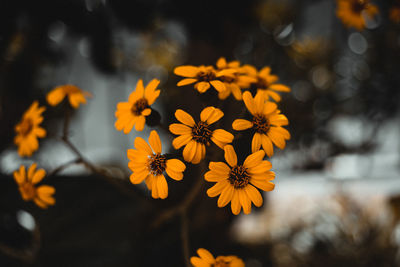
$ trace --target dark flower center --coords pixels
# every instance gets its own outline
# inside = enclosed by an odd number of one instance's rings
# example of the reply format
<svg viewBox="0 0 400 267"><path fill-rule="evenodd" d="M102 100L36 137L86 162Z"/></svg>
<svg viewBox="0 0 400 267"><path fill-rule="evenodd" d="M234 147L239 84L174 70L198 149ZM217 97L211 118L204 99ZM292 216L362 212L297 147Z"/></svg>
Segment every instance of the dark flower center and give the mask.
<svg viewBox="0 0 400 267"><path fill-rule="evenodd" d="M192 138L197 142L201 143L206 144L209 142L212 135L212 131L210 130L209 126L206 122L200 121L197 124L192 127Z"/></svg>
<svg viewBox="0 0 400 267"><path fill-rule="evenodd" d="M161 175L164 172L166 168L166 157L160 154L154 154L150 156L148 166L150 173L155 176Z"/></svg>
<svg viewBox="0 0 400 267"><path fill-rule="evenodd" d="M131 111L134 115L138 116L141 115L142 111L149 107L148 102L146 98L142 98L138 100L132 105Z"/></svg>
<svg viewBox="0 0 400 267"><path fill-rule="evenodd" d="M269 122L264 116L260 115L255 115L253 119L253 127L255 130L257 132L261 134L267 134L270 128L270 124Z"/></svg>
<svg viewBox="0 0 400 267"><path fill-rule="evenodd" d="M220 77L223 82L229 83L233 83L237 81L237 80L236 76L224 76Z"/></svg>
<svg viewBox="0 0 400 267"><path fill-rule="evenodd" d="M236 167L232 167L230 172L229 174L228 181L233 185L235 189L239 189L244 188L248 184L250 180L250 176L247 172L247 169L243 166L234 166Z"/></svg>
<svg viewBox="0 0 400 267"><path fill-rule="evenodd" d="M259 89L266 89L268 88L269 84L265 79L261 77L257 77L257 82L255 84L256 88Z"/></svg>
<svg viewBox="0 0 400 267"><path fill-rule="evenodd" d="M34 199L34 198L36 195L36 191L34 185L30 183L25 183L20 186L20 190L24 192L22 195L23 195L24 200L29 200Z"/></svg>
<svg viewBox="0 0 400 267"><path fill-rule="evenodd" d="M366 8L368 4L366 0L353 0L352 3L352 9L354 13L360 13Z"/></svg>
<svg viewBox="0 0 400 267"><path fill-rule="evenodd" d="M32 131L33 127L33 123L31 119L25 119L21 122L20 126L20 130L19 131L21 135L26 136Z"/></svg>
<svg viewBox="0 0 400 267"><path fill-rule="evenodd" d="M202 71L200 71L197 75L198 82L199 81L207 81L205 82L211 81L216 79L216 75L215 73L211 68L210 70Z"/></svg>
<svg viewBox="0 0 400 267"><path fill-rule="evenodd" d="M225 261L226 260L221 259L217 259L215 263L211 264L211 267L229 267L230 265L230 263Z"/></svg>

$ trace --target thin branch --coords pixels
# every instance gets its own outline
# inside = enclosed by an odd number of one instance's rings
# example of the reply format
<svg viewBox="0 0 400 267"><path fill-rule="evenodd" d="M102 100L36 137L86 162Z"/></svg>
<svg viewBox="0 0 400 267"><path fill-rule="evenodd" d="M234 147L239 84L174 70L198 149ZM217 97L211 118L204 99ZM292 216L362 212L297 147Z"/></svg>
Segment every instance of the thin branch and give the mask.
<svg viewBox="0 0 400 267"><path fill-rule="evenodd" d="M47 174L48 177L54 176L60 172L61 171L69 167L69 166L82 163L80 158L79 158L72 160L63 164L56 168L52 171Z"/></svg>

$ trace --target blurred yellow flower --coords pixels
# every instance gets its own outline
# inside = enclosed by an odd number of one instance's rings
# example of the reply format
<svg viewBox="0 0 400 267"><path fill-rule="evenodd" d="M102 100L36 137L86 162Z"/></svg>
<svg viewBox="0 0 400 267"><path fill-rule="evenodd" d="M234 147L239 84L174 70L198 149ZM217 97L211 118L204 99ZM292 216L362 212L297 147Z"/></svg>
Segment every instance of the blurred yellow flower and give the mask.
<svg viewBox="0 0 400 267"><path fill-rule="evenodd" d="M271 68L266 66L259 71L253 66L249 65L244 65L242 68L248 75L255 78L257 81L251 84L257 89L257 92L262 92L265 100L269 100L271 98L277 102L281 101L281 96L276 92L289 92L291 91L289 87L285 85L276 83L279 79L277 75L270 74Z"/></svg>
<svg viewBox="0 0 400 267"><path fill-rule="evenodd" d="M136 131L143 131L146 120L145 117L151 115L151 110L150 106L153 104L160 94L160 90L155 90L161 81L154 79L144 88L141 78L137 83L135 91L132 92L129 97L128 102L121 102L117 104L117 109L115 115L117 119L115 123L115 128L120 131L123 130L124 133L127 134L132 130L133 126L135 126Z"/></svg>
<svg viewBox="0 0 400 267"><path fill-rule="evenodd" d="M185 164L181 161L177 159L169 159L164 155L161 154L162 150L162 145L159 136L155 130L150 132L149 141L150 146L146 143L144 139L140 137L136 137L134 142L135 148L127 150L127 155L130 161L128 166L133 172L129 180L134 184L139 184L144 180L149 190L151 190L153 198L158 198L165 199L168 195L168 186L164 174L164 170L168 175L168 176L177 181L182 180L183 176L183 172L186 168Z"/></svg>
<svg viewBox="0 0 400 267"><path fill-rule="evenodd" d="M392 22L396 23L400 23L400 1L398 1L395 5L390 8L389 13L389 17Z"/></svg>
<svg viewBox="0 0 400 267"><path fill-rule="evenodd" d="M15 131L17 134L14 139L14 143L18 146L18 152L21 157L26 156L30 156L39 148L39 144L37 138L42 138L46 136L46 130L39 126L43 119L41 114L45 111L45 107L39 107L38 101L34 101L27 111L23 115L21 120L15 127Z"/></svg>
<svg viewBox="0 0 400 267"><path fill-rule="evenodd" d="M207 250L203 248L199 248L196 253L200 256L199 257L195 256L191 257L190 260L191 264L195 267L245 267L244 263L241 259L236 256L232 255L226 256L219 256L216 258Z"/></svg>
<svg viewBox="0 0 400 267"><path fill-rule="evenodd" d="M68 84L66 85L62 85L55 88L47 94L47 101L51 106L55 106L58 105L67 95L70 104L73 108L77 109L81 103L84 104L87 102L85 97L91 97L92 95L88 92L82 90L78 87L74 85L70 85Z"/></svg>
<svg viewBox="0 0 400 267"><path fill-rule="evenodd" d="M41 169L36 170L37 164L33 163L29 168L27 174L26 171L25 166L21 165L19 169L13 173L15 181L18 185L20 193L24 201L29 201L33 200L40 208L46 209L50 205L55 205L55 200L53 196L55 192L55 188L53 186L43 185L36 187L36 183L37 184L44 178L46 174L45 170Z"/></svg>
<svg viewBox="0 0 400 267"><path fill-rule="evenodd" d="M174 123L169 126L169 129L172 133L180 136L175 138L172 143L175 149L178 149L184 146L183 157L185 161L197 164L205 157L206 151L206 145L210 145L210 140L222 149L227 144L232 142L234 138L232 134L222 129L211 130L210 125L221 119L225 114L219 109L211 106L203 109L200 115L200 120L197 124L191 115L180 109L175 112L176 119L182 123Z"/></svg>
<svg viewBox="0 0 400 267"><path fill-rule="evenodd" d="M344 25L348 27L353 27L360 31L364 29L366 24L366 19L372 19L379 11L376 5L371 4L369 0L337 0L337 8L336 13L337 17L341 20Z"/></svg>
<svg viewBox="0 0 400 267"><path fill-rule="evenodd" d="M248 110L253 116L252 122L244 119L237 119L233 122L232 127L235 130L239 131L253 128L255 132L251 145L253 153L257 151L262 147L266 154L270 157L273 155L273 143L280 149L284 149L286 145L286 140L290 140L290 133L285 129L280 126L288 125L288 120L285 115L281 114L275 103L269 101L265 102L264 98L260 92L253 98L250 92L245 92L243 95L244 102Z"/></svg>
<svg viewBox="0 0 400 267"><path fill-rule="evenodd" d="M212 86L219 92L226 90L225 84L218 79L221 74L216 71L212 66L199 66L199 67L187 65L185 66L180 66L175 68L174 71L175 74L186 78L178 82L176 86L183 86L195 83L194 87L199 93L204 93Z"/></svg>
<svg viewBox="0 0 400 267"><path fill-rule="evenodd" d="M207 196L214 197L220 195L217 203L219 207L224 207L231 201L231 209L233 214L238 215L242 207L245 214L251 213L251 202L258 207L262 206L263 199L260 193L256 188L266 191L272 191L275 185L271 182L275 177L275 173L270 170L272 166L270 162L263 159L265 155L264 151L260 150L248 156L242 165L237 165L237 156L234 149L231 145L224 146L225 155L225 159L229 166L223 162L210 162L209 166L210 170L204 176L206 181L217 183L207 190Z"/></svg>

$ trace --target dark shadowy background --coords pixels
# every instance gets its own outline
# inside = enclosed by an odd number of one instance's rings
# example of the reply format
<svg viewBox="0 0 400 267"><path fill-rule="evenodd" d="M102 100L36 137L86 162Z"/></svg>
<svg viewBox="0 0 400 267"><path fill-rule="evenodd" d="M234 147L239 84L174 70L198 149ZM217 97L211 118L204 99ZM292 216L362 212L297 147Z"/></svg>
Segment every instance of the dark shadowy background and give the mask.
<svg viewBox="0 0 400 267"><path fill-rule="evenodd" d="M150 226L160 212L180 202L195 180L204 170L197 166L190 168L181 184L169 180L170 193L167 200L153 200L147 191L122 180L112 184L79 168L72 168L55 177L48 177L46 183L56 186L57 205L44 211L30 203L23 203L11 174L21 164L31 164L30 159L20 159L13 144L14 127L27 107L36 99L45 106L45 94L57 85L72 83L93 94L93 99L74 113L71 138L94 163L127 172L126 149L132 148L135 135L147 136L149 129L142 133L132 132L128 137L113 128L116 102L125 101L140 77L147 83L153 78L160 78L162 93L156 105L164 124L172 123L175 109L181 108L195 115L207 104L219 105L212 91L201 96L189 86L181 88L174 86L179 79L172 72L177 65L214 65L220 56L259 68L269 65L281 81L292 88L292 92L283 96L280 108L290 121L289 129L292 137L284 151L278 151L271 161L277 174L275 191L266 194L263 208L254 208L251 215L234 217L228 208L217 209L216 200L206 197L205 191L211 184L204 185L189 214L191 256L200 246L208 249L215 255L234 254L244 259L247 266L399 266L400 150L399 106L400 100L400 25L389 20L388 11L395 1L374 1L381 13L361 32L346 28L335 15L336 3L330 0L288 1L185 1L181 0L135 1L88 0L82 1L16 1L0 2L0 266L183 266L179 217L155 228ZM41 148L32 159L48 172L73 156L53 138L59 134L63 113L62 107L46 108L44 126L48 132L48 139L40 141ZM220 125L229 131L232 120L237 118L240 103L231 97L220 106L226 114ZM164 135L163 144L172 138Z"/></svg>

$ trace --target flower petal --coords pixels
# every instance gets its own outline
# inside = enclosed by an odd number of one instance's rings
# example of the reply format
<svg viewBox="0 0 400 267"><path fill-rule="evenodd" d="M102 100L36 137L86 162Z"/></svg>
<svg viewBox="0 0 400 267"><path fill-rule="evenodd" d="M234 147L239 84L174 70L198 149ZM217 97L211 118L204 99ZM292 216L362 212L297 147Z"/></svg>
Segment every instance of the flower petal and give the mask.
<svg viewBox="0 0 400 267"><path fill-rule="evenodd" d="M250 92L247 91L243 93L243 100L245 104L246 107L251 114L254 115L256 114L255 103L253 98Z"/></svg>
<svg viewBox="0 0 400 267"><path fill-rule="evenodd" d="M153 153L153 152L150 147L142 137L136 137L134 143L135 148L140 151L145 151L148 155L152 155Z"/></svg>
<svg viewBox="0 0 400 267"><path fill-rule="evenodd" d="M197 82L197 79L191 78L187 78L185 79L184 79L178 82L177 85L178 86L183 86Z"/></svg>
<svg viewBox="0 0 400 267"><path fill-rule="evenodd" d="M182 135L178 137L177 137L173 140L172 144L175 149L178 149L187 144L192 140L192 136L188 134L186 135Z"/></svg>
<svg viewBox="0 0 400 267"><path fill-rule="evenodd" d="M210 83L208 82L203 81L201 82L196 83L194 87L201 93L203 93L207 91L210 87Z"/></svg>
<svg viewBox="0 0 400 267"><path fill-rule="evenodd" d="M161 199L165 199L168 195L168 185L164 176L165 175L160 175L156 177L157 184L158 194Z"/></svg>
<svg viewBox="0 0 400 267"><path fill-rule="evenodd" d="M219 92L222 92L226 90L226 87L224 83L218 80L212 80L214 81L210 81L211 85Z"/></svg>
<svg viewBox="0 0 400 267"><path fill-rule="evenodd" d="M217 203L218 207L223 207L225 206L231 201L233 196L234 190L233 186L229 185L222 190L221 195L220 195Z"/></svg>
<svg viewBox="0 0 400 267"><path fill-rule="evenodd" d="M230 186L227 180L223 180L223 181L218 182L212 187L207 190L207 195L210 197L214 197L220 194L225 187Z"/></svg>
<svg viewBox="0 0 400 267"><path fill-rule="evenodd" d="M275 185L273 183L266 180L252 179L251 179L250 183L259 188L262 190L267 191L272 191L274 189Z"/></svg>
<svg viewBox="0 0 400 267"><path fill-rule="evenodd" d="M195 122L192 116L186 112L180 109L177 109L175 113L175 116L177 120L186 125L192 127L195 125Z"/></svg>
<svg viewBox="0 0 400 267"><path fill-rule="evenodd" d="M286 144L285 140L281 134L272 127L271 127L267 134L268 136L271 140L278 148L283 149L285 148Z"/></svg>
<svg viewBox="0 0 400 267"><path fill-rule="evenodd" d="M228 165L223 162L210 162L209 165L209 169L214 172L220 174L222 176L226 176L227 178L231 170Z"/></svg>
<svg viewBox="0 0 400 267"><path fill-rule="evenodd" d="M31 182L33 183L31 184L36 184L40 182L45 176L46 174L45 170L41 169L40 169L36 171L33 176Z"/></svg>
<svg viewBox="0 0 400 267"><path fill-rule="evenodd" d="M219 144L214 141L215 139L221 143L225 144L230 143L233 141L234 137L233 135L225 130L221 129L217 129L213 131L211 140L217 144L217 145ZM223 147L219 147L222 148L223 150Z"/></svg>
<svg viewBox="0 0 400 267"><path fill-rule="evenodd" d="M251 202L245 191L246 190L238 190L239 196L239 200L245 214L249 214L251 211Z"/></svg>
<svg viewBox="0 0 400 267"><path fill-rule="evenodd" d="M241 209L241 207L239 199L239 190L234 190L234 191L231 202L231 208L232 212L234 215L238 215L240 213Z"/></svg>
<svg viewBox="0 0 400 267"><path fill-rule="evenodd" d="M237 156L234 149L232 145L226 145L224 148L224 156L226 161L231 167L235 167L237 164Z"/></svg>
<svg viewBox="0 0 400 267"><path fill-rule="evenodd" d="M262 135L260 133L256 132L253 137L252 140L251 146L252 152L253 153L254 153L260 150L262 139L261 141L261 137Z"/></svg>
<svg viewBox="0 0 400 267"><path fill-rule="evenodd" d="M184 163L181 161L177 159L168 159L166 162L166 167L171 170L175 172L181 172L185 171L186 167Z"/></svg>
<svg viewBox="0 0 400 267"><path fill-rule="evenodd" d="M198 67L193 66L189 65L185 65L187 66L180 66L175 68L173 73L179 76L188 77L196 77L199 71Z"/></svg>
<svg viewBox="0 0 400 267"><path fill-rule="evenodd" d="M204 108L200 115L200 117L201 121L205 122L210 125L219 120L224 116L224 113L219 109L211 106L209 107Z"/></svg>
<svg viewBox="0 0 400 267"><path fill-rule="evenodd" d="M263 149L268 156L269 157L271 157L272 156L274 152L273 151L273 145L270 139L267 135L263 134L261 136L262 145Z"/></svg>
<svg viewBox="0 0 400 267"><path fill-rule="evenodd" d="M232 128L235 130L239 131L248 129L252 127L253 127L253 123L247 120L243 119L236 119L232 124Z"/></svg>
<svg viewBox="0 0 400 267"><path fill-rule="evenodd" d="M193 129L188 126L180 123L174 123L170 125L169 124L169 129L171 133L178 135L191 135Z"/></svg>
<svg viewBox="0 0 400 267"><path fill-rule="evenodd" d="M246 158L243 164L244 167L249 168L255 167L257 165L262 161L265 155L265 152L262 150L260 150L254 153L253 153Z"/></svg>
<svg viewBox="0 0 400 267"><path fill-rule="evenodd" d="M209 264L213 264L215 263L215 259L211 253L205 249L201 248L200 247L197 251L197 253L202 259L203 260Z"/></svg>
<svg viewBox="0 0 400 267"><path fill-rule="evenodd" d="M249 199L253 202L256 207L258 207L262 206L263 202L263 199L260 193L255 187L250 184L249 184L245 187L245 191Z"/></svg>
<svg viewBox="0 0 400 267"><path fill-rule="evenodd" d="M149 137L149 143L154 152L158 154L161 154L162 150L162 146L160 138L158 134L155 130L152 130Z"/></svg>
<svg viewBox="0 0 400 267"><path fill-rule="evenodd" d="M183 156L185 161L190 162L192 162L194 157L195 157L197 151L197 147L198 143L196 141L192 140L185 146L185 147L183 151Z"/></svg>
<svg viewBox="0 0 400 267"><path fill-rule="evenodd" d="M271 84L269 87L269 89L276 91L285 92L290 92L291 90L288 86L281 84Z"/></svg>

